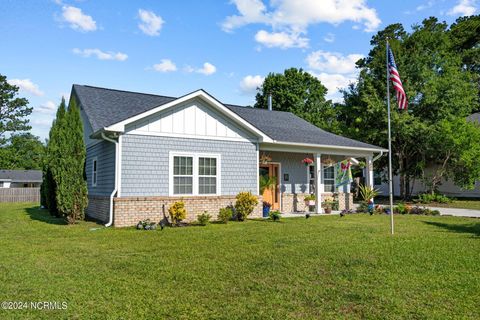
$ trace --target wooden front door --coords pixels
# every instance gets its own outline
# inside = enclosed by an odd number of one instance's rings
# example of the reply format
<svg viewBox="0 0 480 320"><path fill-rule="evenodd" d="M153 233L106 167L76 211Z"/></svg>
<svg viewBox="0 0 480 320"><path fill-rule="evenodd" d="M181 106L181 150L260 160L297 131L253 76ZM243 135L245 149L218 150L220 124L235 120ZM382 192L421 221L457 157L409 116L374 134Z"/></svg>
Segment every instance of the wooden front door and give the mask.
<svg viewBox="0 0 480 320"><path fill-rule="evenodd" d="M263 193L263 201L267 202L272 204L271 210L280 210L280 199L279 176L279 164L261 164L259 170L259 175L262 176L276 177L276 183L274 187L270 189L266 189Z"/></svg>

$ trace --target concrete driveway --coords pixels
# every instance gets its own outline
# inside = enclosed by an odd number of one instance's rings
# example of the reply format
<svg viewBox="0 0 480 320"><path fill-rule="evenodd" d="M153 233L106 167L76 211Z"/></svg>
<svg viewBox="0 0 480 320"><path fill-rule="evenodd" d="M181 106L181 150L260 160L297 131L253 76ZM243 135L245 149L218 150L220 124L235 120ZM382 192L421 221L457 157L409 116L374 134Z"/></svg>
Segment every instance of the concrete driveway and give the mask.
<svg viewBox="0 0 480 320"><path fill-rule="evenodd" d="M441 215L448 216L471 217L480 218L480 210L465 209L459 208L452 208L432 207L428 207L429 209L436 210L440 211Z"/></svg>

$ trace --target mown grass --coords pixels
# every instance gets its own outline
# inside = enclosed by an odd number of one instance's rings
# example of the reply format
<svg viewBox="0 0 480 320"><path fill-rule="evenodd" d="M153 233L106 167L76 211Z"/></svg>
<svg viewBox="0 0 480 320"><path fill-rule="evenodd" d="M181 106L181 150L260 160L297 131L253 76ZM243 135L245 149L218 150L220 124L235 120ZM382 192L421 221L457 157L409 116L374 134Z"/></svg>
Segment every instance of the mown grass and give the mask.
<svg viewBox="0 0 480 320"><path fill-rule="evenodd" d="M123 229L105 228L88 221L69 227L31 204L0 204L0 301L67 301L67 310L0 310L0 319L30 318L35 319L148 319L155 318L186 319L317 319L340 318L415 319L480 318L480 220L464 218L413 216L396 216L396 236L389 236L389 216L350 215L346 217L330 216L284 219L279 223L256 221L150 231L138 231L132 228Z"/></svg>

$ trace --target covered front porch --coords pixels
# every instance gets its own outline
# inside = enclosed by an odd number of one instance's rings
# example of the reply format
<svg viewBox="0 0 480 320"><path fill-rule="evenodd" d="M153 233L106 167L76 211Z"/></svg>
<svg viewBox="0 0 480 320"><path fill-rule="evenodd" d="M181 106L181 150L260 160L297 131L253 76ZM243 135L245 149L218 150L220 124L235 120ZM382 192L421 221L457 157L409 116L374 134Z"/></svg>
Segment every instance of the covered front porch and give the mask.
<svg viewBox="0 0 480 320"><path fill-rule="evenodd" d="M330 204L333 198L333 209L337 211L353 209L353 195L351 191L351 179L339 185L338 177L342 162L344 166L357 166L362 165L364 172L365 184L373 187L374 180L373 162L381 156L383 152L364 150L356 150L336 148L315 148L292 146L270 146L262 145L259 149L259 178L267 176L275 179L275 185L260 192L264 203L271 205L271 210L278 210L284 213L306 212L319 213L325 213L324 206L326 199ZM315 201L304 201L313 197Z"/></svg>

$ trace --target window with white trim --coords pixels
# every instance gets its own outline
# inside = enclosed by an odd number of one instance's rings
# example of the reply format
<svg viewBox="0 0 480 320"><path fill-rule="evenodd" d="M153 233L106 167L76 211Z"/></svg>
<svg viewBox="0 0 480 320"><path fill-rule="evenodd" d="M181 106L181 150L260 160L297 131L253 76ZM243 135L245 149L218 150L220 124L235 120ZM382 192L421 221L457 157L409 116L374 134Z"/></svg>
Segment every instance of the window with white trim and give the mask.
<svg viewBox="0 0 480 320"><path fill-rule="evenodd" d="M335 166L323 166L323 178L324 192L335 192Z"/></svg>
<svg viewBox="0 0 480 320"><path fill-rule="evenodd" d="M92 159L92 186L95 187L97 186L98 172L98 162L96 157Z"/></svg>
<svg viewBox="0 0 480 320"><path fill-rule="evenodd" d="M198 173L199 177L199 194L217 194L217 159L208 157L199 157L199 167L198 165L199 171Z"/></svg>
<svg viewBox="0 0 480 320"><path fill-rule="evenodd" d="M193 157L189 156L173 156L173 194L193 194Z"/></svg>
<svg viewBox="0 0 480 320"><path fill-rule="evenodd" d="M170 193L173 195L220 195L220 155L202 154L192 154L177 152L179 153L172 152L170 158L171 165L170 186Z"/></svg>

